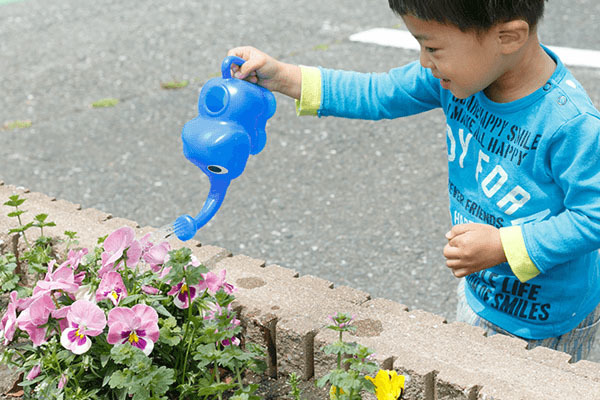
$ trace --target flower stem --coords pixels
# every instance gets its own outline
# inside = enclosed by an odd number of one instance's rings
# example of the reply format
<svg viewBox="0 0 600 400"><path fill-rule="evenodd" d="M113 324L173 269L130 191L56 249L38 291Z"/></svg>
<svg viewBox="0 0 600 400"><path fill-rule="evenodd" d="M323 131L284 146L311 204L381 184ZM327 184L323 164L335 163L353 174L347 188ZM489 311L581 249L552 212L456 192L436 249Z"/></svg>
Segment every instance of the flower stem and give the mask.
<svg viewBox="0 0 600 400"><path fill-rule="evenodd" d="M237 365L235 366L237 381L238 379L238 384L241 390L243 390L244 389L242 376L241 375L241 369Z"/></svg>
<svg viewBox="0 0 600 400"><path fill-rule="evenodd" d="M341 369L341 354L338 353L337 356L337 368L340 369ZM341 330L339 333L339 342L342 343L342 337L343 333Z"/></svg>
<svg viewBox="0 0 600 400"><path fill-rule="evenodd" d="M25 232L24 230L21 232L27 248L29 249L30 247L30 245L26 237ZM17 218L20 226L24 226L23 225L20 215L17 215ZM18 212L19 211L18 206L15 206L15 208Z"/></svg>
<svg viewBox="0 0 600 400"><path fill-rule="evenodd" d="M192 316L192 301L188 283L187 279L187 275L184 269L184 277L183 281L187 288L188 288L187 292L188 302L188 320L186 324L184 333L184 337L183 341L185 342L188 338L189 326L191 322ZM182 384L185 377L187 362L191 346L193 336L195 332L196 328L194 323L194 328L187 347L186 353L184 357L184 363L182 371L181 379L180 384Z"/></svg>
<svg viewBox="0 0 600 400"><path fill-rule="evenodd" d="M191 336L187 346L186 353L184 359L183 369L182 374L182 382L180 383L183 383L183 379L185 378L186 374L186 369L188 364L187 360L189 355L192 343L192 339L194 336L196 330L196 326L194 323L194 328L193 328ZM189 321L188 324L190 323ZM186 327L187 329L187 324Z"/></svg>
<svg viewBox="0 0 600 400"><path fill-rule="evenodd" d="M221 383L220 382L220 374L218 369L218 365L216 360L215 358L214 373L215 379L217 384ZM222 394L220 391L218 394L218 399L221 400L222 400Z"/></svg>

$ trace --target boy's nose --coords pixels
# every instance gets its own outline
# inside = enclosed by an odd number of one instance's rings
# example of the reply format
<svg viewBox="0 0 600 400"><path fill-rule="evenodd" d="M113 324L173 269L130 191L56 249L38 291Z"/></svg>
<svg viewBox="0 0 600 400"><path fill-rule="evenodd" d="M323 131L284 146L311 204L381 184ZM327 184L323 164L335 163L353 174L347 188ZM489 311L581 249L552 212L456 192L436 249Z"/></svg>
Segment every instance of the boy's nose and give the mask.
<svg viewBox="0 0 600 400"><path fill-rule="evenodd" d="M420 64L425 68L432 69L434 65L433 64L425 51L421 50L420 53Z"/></svg>

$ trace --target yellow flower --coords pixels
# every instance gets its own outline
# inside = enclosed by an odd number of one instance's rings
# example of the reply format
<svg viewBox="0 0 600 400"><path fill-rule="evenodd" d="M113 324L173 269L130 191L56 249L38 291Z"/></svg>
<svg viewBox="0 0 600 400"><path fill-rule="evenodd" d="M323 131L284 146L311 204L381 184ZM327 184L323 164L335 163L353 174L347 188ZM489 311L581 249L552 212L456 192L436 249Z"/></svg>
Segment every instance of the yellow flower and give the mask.
<svg viewBox="0 0 600 400"><path fill-rule="evenodd" d="M364 377L370 381L376 386L376 395L378 400L398 400L402 397L404 390L405 379L404 375L398 375L395 370L379 370L375 378L368 376Z"/></svg>
<svg viewBox="0 0 600 400"><path fill-rule="evenodd" d="M338 388L336 386L332 385L330 391L330 400L338 400L337 391ZM340 387L339 392L339 394L345 394L345 393Z"/></svg>

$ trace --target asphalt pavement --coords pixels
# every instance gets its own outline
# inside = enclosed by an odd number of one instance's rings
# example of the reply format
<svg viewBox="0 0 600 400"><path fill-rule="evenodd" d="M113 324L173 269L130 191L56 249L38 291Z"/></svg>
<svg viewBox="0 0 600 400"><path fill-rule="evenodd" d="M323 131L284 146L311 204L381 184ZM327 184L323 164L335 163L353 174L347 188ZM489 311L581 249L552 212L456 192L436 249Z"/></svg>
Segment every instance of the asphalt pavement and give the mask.
<svg viewBox="0 0 600 400"><path fill-rule="evenodd" d="M230 47L251 44L286 62L379 73L417 58L416 52L348 41L350 34L377 27L403 28L401 21L390 11L386 1L333 0L296 2L265 0L216 2L212 1L34 0L0 1L0 125L15 120L31 120L29 129L0 129L0 180L136 221L141 225L164 226L183 213L195 215L202 207L208 191L208 178L183 157L180 138L182 125L195 116L199 90L208 79L219 76L220 64ZM249 160L243 175L232 182L221 210L195 237L202 243L223 247L235 254L243 254L355 288L417 308L454 318L456 280L445 266L442 250L449 225L444 117L439 110L399 120L377 122L295 116L294 101L277 94L278 110L267 126L267 148ZM539 33L545 44L599 50L600 4L593 0L550 1ZM600 108L600 69L572 67L574 73ZM91 108L93 101L115 97L120 103L110 108ZM176 90L161 89L161 82L189 80L189 86ZM600 362L600 351L597 345L592 359Z"/></svg>

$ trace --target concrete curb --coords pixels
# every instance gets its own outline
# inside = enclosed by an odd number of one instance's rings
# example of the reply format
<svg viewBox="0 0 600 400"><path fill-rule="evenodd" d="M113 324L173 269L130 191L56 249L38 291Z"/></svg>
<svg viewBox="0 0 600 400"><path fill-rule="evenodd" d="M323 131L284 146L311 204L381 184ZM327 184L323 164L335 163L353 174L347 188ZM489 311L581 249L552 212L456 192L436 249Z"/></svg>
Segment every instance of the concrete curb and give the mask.
<svg viewBox="0 0 600 400"><path fill-rule="evenodd" d="M348 287L335 287L332 283L310 275L300 276L295 271L242 255L234 255L226 249L202 244L193 240L183 243L175 239L171 243L173 247L189 246L197 258L208 267L215 270L227 269L227 281L237 286L236 303L247 339L264 345L268 350L268 374L274 376L295 372L305 379L323 376L333 365L334 361L319 349L336 339L335 334L325 328L328 316L337 312L354 314L358 328L356 334L345 338L367 346L375 352L375 358L382 368L393 368L411 377L405 398L429 400L456 399L472 400L479 399L509 400L516 399L600 399L600 364L584 361L571 364L567 354L543 348L526 349L526 342L501 335L485 337L482 329L457 322L449 323L439 316L419 310L411 310L400 304L384 299L371 299L367 293ZM47 228L47 235L61 235L66 230L77 231L81 247L93 248L97 238L125 225L135 228L139 235L156 230L151 227L140 227L134 222L91 209L83 209L77 205L0 182L0 204L16 193L28 199L22 208L28 211L24 216L26 222L39 213L47 213L57 228ZM9 207L0 205L0 231L5 232L15 224L7 215ZM0 237L0 246L11 246L12 240L2 233Z"/></svg>

